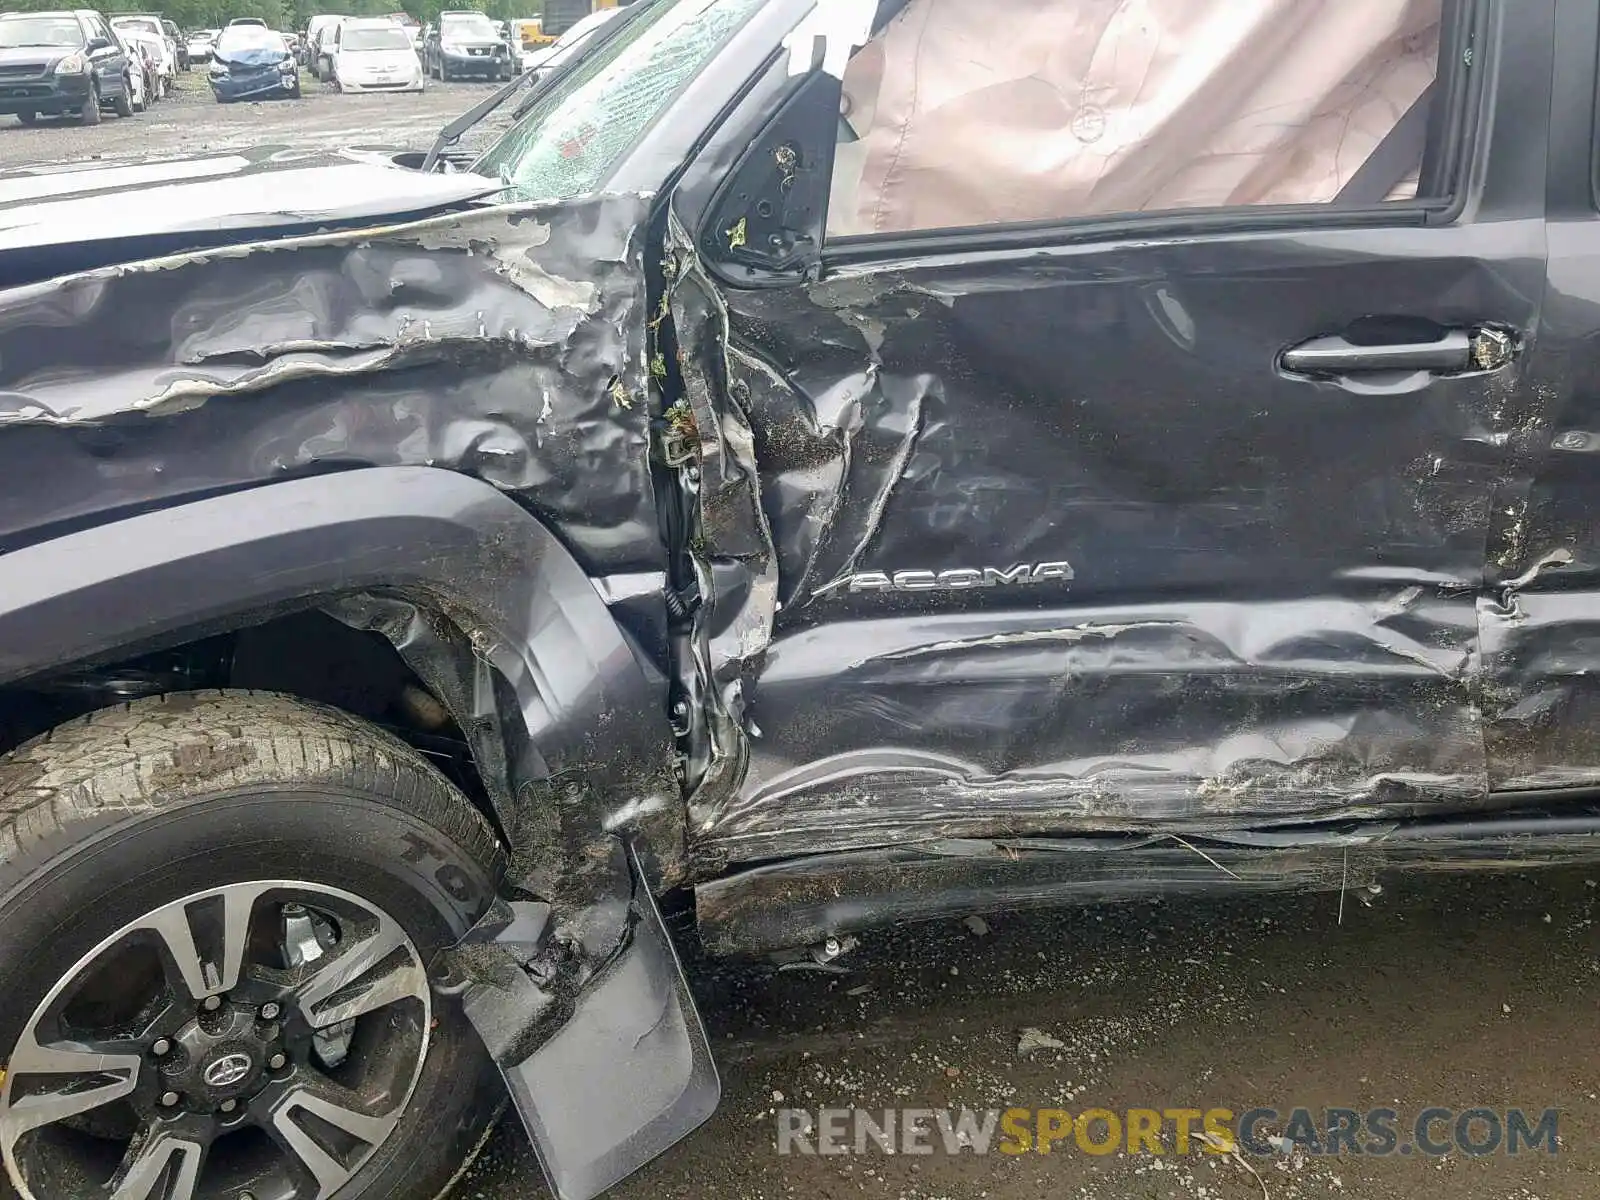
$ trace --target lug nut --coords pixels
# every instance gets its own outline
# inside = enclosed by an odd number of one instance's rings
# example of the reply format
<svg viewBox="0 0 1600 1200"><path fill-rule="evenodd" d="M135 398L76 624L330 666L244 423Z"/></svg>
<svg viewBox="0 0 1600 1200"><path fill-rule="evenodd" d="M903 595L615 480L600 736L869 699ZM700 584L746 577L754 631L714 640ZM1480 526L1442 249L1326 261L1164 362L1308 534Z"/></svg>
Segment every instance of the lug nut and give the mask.
<svg viewBox="0 0 1600 1200"><path fill-rule="evenodd" d="M171 1042L165 1038L161 1038L156 1041L151 1048L153 1053L157 1056L164 1056L170 1053L172 1048Z"/></svg>
<svg viewBox="0 0 1600 1200"><path fill-rule="evenodd" d="M269 1058L268 1063L269 1068L273 1070L278 1070L283 1068L287 1064L287 1059L285 1055L281 1053L276 1053Z"/></svg>
<svg viewBox="0 0 1600 1200"><path fill-rule="evenodd" d="M270 1002L263 1005L260 1010L260 1016L262 1020L269 1021L276 1019L279 1015L281 1010L279 1004Z"/></svg>
<svg viewBox="0 0 1600 1200"><path fill-rule="evenodd" d="M180 1097L178 1093L174 1091L167 1091L162 1094L160 1098L161 1105L165 1107L172 1107L179 1103Z"/></svg>
<svg viewBox="0 0 1600 1200"><path fill-rule="evenodd" d="M215 995L205 997L202 1003L202 1008L207 1011L216 1011L222 1005L222 997Z"/></svg>
<svg viewBox="0 0 1600 1200"><path fill-rule="evenodd" d="M237 1107L237 1100L233 1099L227 1099L220 1103L220 1110L224 1113L232 1113Z"/></svg>

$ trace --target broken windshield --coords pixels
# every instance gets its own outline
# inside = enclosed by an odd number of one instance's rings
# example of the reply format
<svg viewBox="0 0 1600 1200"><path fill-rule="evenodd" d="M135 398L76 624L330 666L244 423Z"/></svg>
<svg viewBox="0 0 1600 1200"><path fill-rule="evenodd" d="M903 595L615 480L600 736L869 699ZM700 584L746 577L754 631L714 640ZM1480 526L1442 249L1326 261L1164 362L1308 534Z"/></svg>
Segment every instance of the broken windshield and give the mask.
<svg viewBox="0 0 1600 1200"><path fill-rule="evenodd" d="M472 170L502 179L532 200L564 200L597 190L617 163L741 25L759 8L763 0L659 0L647 10L637 13L614 37L598 41L547 93L537 97L528 112L477 161Z"/></svg>

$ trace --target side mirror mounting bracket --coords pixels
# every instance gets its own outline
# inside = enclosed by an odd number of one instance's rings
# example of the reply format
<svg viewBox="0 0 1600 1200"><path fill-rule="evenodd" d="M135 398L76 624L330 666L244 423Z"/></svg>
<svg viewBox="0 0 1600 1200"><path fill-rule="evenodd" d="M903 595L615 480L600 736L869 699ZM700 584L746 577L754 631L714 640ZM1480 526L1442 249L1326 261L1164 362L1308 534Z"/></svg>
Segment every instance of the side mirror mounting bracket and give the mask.
<svg viewBox="0 0 1600 1200"><path fill-rule="evenodd" d="M698 238L700 253L728 279L751 286L776 285L815 279L819 276L831 181L833 144L838 130L841 83L834 77L818 70L804 77L725 179L709 207Z"/></svg>

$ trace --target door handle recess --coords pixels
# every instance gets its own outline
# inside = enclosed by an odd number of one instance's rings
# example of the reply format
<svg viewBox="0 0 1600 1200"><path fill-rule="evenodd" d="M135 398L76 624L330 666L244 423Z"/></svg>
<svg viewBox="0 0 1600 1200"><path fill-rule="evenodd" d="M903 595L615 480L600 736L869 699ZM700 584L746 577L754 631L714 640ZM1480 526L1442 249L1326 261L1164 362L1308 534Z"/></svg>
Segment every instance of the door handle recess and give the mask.
<svg viewBox="0 0 1600 1200"><path fill-rule="evenodd" d="M1283 352L1280 361L1282 368L1293 373L1309 375L1344 375L1366 372L1393 371L1433 371L1445 373L1466 371L1475 365L1472 334L1465 330L1450 330L1436 341L1368 345L1355 344L1340 336L1319 337Z"/></svg>

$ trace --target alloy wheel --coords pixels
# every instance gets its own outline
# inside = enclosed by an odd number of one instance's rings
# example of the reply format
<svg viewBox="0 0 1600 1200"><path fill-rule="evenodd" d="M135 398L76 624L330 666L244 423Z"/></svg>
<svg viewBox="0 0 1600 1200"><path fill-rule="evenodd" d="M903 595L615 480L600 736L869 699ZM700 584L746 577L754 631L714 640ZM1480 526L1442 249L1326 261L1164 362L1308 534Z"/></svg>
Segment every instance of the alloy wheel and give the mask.
<svg viewBox="0 0 1600 1200"><path fill-rule="evenodd" d="M125 1200L324 1200L348 1182L387 1141L404 1113L426 1057L432 1016L427 971L415 946L399 924L368 901L333 887L292 881L238 883L175 900L125 925L74 964L37 1007L11 1050L0 1094L0 1152L12 1177L33 1200L88 1192Z"/></svg>

